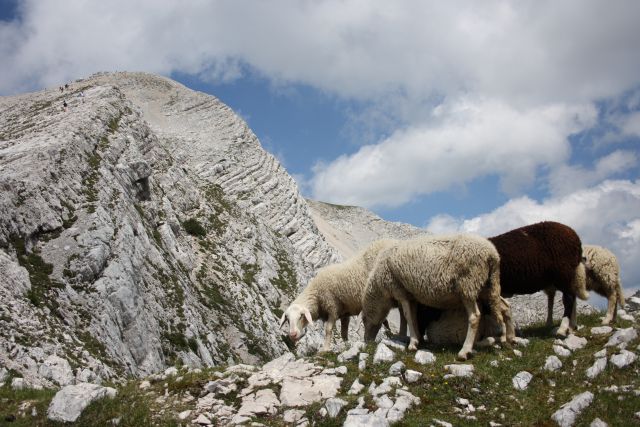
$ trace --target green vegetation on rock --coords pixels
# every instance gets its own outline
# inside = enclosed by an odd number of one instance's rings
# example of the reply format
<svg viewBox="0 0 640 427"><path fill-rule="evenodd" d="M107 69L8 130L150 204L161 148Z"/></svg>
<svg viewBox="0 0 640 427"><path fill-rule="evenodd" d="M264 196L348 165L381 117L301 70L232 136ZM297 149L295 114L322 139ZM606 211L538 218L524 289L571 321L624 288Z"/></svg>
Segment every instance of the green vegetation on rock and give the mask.
<svg viewBox="0 0 640 427"><path fill-rule="evenodd" d="M275 258L278 264L278 268L277 272L278 276L270 279L271 284L291 297L294 296L298 289L298 284L297 275L293 263L290 259L286 251L281 248L277 248Z"/></svg>
<svg viewBox="0 0 640 427"><path fill-rule="evenodd" d="M192 218L185 220L182 224L186 232L191 235L197 237L204 237L207 233L205 229L196 218Z"/></svg>

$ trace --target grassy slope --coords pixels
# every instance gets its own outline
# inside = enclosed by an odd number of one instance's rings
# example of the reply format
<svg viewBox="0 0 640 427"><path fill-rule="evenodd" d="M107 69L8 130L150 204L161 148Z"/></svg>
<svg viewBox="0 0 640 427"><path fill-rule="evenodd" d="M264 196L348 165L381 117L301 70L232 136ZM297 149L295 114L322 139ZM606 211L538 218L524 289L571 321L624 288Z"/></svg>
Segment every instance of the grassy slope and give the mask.
<svg viewBox="0 0 640 427"><path fill-rule="evenodd" d="M444 379L444 365L454 363L457 347L426 347L437 356L437 363L427 366L417 365L409 353L398 354L410 369L418 370L424 374L420 381L409 386L409 390L421 399L421 405L409 411L404 421L398 425L423 426L435 418L450 422L457 426L472 425L488 425L490 420L506 425L541 426L552 425L551 414L575 395L588 390L595 394L594 402L579 418L576 426L587 425L598 416L611 426L640 424L632 415L640 409L640 397L631 392L615 393L602 390L611 385L630 385L632 390L640 390L640 361L621 371L609 364L604 372L590 383L586 381L585 371L594 361L593 354L604 347L608 337L589 337L590 327L599 325L598 315L580 317L579 323L586 326L576 334L588 338L588 345L567 358L561 358L563 366L559 372L551 373L542 370L546 357L553 354L551 332L543 327L531 327L522 331L523 336L530 339L528 347L517 347L524 355L517 358L510 347L481 349L471 360L476 372L472 379ZM113 418L120 418L120 426L160 425L165 426L180 425L175 415L183 410L195 408L195 400L189 401L188 393L198 399L204 383L214 378L213 372L220 369L209 369L197 374L183 374L182 379L156 382L145 393L139 390L139 381L132 381L118 388L118 396L112 400L107 399L91 405L75 425L84 426L107 425ZM6 385L0 389L0 425L24 426L56 425L45 420L45 409L55 393L51 391L12 391ZM347 396L346 392L357 377L366 387L373 381L379 384L386 375L390 364L373 365L370 356L367 369L359 374L356 362L347 363L348 372L344 379L340 396L354 406L357 396ZM456 397L468 398L476 408L485 405L486 411L475 411L476 421L464 420L455 415ZM307 408L307 416L318 425L342 425L346 415L344 410L336 420L321 419L317 415L320 403ZM534 374L527 391L517 391L512 386L511 379L522 369ZM314 357L316 363L328 366L337 365L335 354ZM27 400L38 409L34 418L29 407L24 416L19 415L19 405ZM276 426L285 425L278 417L260 418L259 422ZM239 405L239 399L233 393L226 398L229 404ZM369 409L376 409L369 395L364 392ZM170 396L163 402L156 402L157 397L165 394L165 388ZM5 417L12 414L18 417L14 422L5 422ZM628 347L635 351L640 341L636 340ZM376 348L370 344L366 350L371 356ZM617 326L626 327L632 323L619 321ZM499 367L489 365L492 360L499 360ZM609 356L615 352L609 349ZM548 402L550 396L555 400Z"/></svg>

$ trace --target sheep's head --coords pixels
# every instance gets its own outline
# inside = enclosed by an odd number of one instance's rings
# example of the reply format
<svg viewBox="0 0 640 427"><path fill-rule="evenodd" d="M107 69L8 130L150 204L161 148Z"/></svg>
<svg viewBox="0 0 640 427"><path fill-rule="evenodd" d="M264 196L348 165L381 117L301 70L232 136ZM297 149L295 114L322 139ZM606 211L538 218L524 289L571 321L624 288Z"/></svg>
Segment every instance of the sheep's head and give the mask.
<svg viewBox="0 0 640 427"><path fill-rule="evenodd" d="M289 325L289 330L288 335L294 342L300 340L306 333L306 326L314 322L313 321L311 314L307 307L297 304L292 304L287 308L282 317L280 323L281 329L287 321Z"/></svg>
<svg viewBox="0 0 640 427"><path fill-rule="evenodd" d="M364 328L364 337L365 341L369 342L374 341L382 325L382 321L384 318L378 321L372 313L366 313L364 310L362 313L362 317Z"/></svg>

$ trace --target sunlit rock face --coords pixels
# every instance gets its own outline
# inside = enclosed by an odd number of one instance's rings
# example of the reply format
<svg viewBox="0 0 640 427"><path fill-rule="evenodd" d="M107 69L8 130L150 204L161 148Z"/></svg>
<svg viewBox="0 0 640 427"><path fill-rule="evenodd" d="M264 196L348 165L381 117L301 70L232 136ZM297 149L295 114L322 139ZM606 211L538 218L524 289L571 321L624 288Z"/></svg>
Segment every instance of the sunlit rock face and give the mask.
<svg viewBox="0 0 640 427"><path fill-rule="evenodd" d="M193 366L210 365L235 361L253 363L277 357L287 350L277 325L282 310L319 268L341 258L319 233L295 182L272 155L263 150L255 135L231 109L212 96L196 92L166 78L138 73L99 74L73 83L63 92L56 89L0 99L0 352L0 365L21 372L28 382L47 384L37 370L52 353L66 359L83 381L129 374L144 375L178 362Z"/></svg>

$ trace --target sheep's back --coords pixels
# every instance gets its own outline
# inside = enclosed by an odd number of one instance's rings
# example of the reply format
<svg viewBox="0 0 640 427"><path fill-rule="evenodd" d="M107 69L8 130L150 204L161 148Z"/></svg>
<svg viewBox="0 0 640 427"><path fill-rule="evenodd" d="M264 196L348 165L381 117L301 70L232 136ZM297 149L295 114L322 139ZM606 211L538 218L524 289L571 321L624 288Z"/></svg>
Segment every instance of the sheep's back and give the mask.
<svg viewBox="0 0 640 427"><path fill-rule="evenodd" d="M573 229L565 225L554 222L543 222L515 229L489 239L495 246L500 256L500 281L502 293L506 295L534 293L548 286L554 286L562 291L568 290L575 274L575 270L581 260L582 248L580 239Z"/></svg>
<svg viewBox="0 0 640 427"><path fill-rule="evenodd" d="M494 264L497 268L498 254L494 247L485 239L475 236L458 235L452 236L429 237L416 239L404 242L385 252L381 261L385 263L395 281L389 286L401 286L414 296L417 300L426 305L439 308L445 308L458 305L462 296L476 298L481 289L487 281L489 273L488 266Z"/></svg>
<svg viewBox="0 0 640 427"><path fill-rule="evenodd" d="M374 242L351 258L341 263L328 266L321 269L310 284L318 295L318 299L321 306L331 304L339 314L345 314L355 315L359 314L362 308L362 300L369 273L381 252L397 243L399 241L388 239L383 239Z"/></svg>

